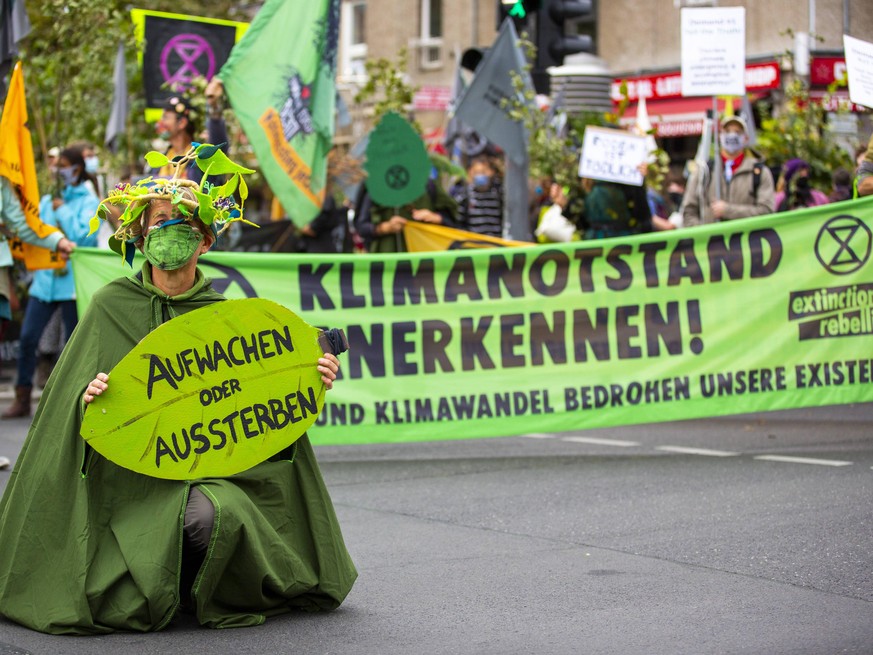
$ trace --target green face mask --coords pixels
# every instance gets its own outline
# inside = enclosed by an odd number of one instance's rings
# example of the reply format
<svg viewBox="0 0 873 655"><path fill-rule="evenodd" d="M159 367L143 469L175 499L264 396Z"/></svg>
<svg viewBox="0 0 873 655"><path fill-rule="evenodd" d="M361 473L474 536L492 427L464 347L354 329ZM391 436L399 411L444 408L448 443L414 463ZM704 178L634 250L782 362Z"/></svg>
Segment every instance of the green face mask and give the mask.
<svg viewBox="0 0 873 655"><path fill-rule="evenodd" d="M203 240L203 235L186 222L182 222L158 228L152 228L145 237L143 252L147 260L155 267L161 270L175 270L185 265L192 257Z"/></svg>

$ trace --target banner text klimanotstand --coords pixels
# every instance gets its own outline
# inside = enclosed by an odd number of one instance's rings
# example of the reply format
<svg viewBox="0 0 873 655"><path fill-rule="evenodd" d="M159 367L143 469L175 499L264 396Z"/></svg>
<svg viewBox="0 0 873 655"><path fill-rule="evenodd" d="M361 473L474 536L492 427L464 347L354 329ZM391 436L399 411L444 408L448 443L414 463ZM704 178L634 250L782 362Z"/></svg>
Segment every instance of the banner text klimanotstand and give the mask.
<svg viewBox="0 0 873 655"><path fill-rule="evenodd" d="M635 237L516 248L497 248L379 256L359 255L326 256L216 253L201 258L202 269L228 298L264 297L289 307L311 325L344 328L351 348L342 357L341 374L311 434L319 445L471 438L561 431L873 400L873 197L788 213ZM73 259L81 312L92 292L111 279L127 273L113 253L79 248Z"/></svg>

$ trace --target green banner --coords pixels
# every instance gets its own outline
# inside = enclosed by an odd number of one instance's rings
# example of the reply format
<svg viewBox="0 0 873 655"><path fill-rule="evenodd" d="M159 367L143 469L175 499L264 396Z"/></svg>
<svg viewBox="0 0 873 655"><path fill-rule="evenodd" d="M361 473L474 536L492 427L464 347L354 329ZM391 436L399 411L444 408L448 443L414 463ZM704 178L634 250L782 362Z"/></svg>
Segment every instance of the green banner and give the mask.
<svg viewBox="0 0 873 655"><path fill-rule="evenodd" d="M318 0L311 2L289 2L285 0L267 0L260 9L247 32L232 51L220 74L226 93L258 159L263 174L292 221L302 227L320 213L324 199L327 177L327 155L332 145L334 131L335 87L334 83L339 22L339 0Z"/></svg>
<svg viewBox="0 0 873 655"><path fill-rule="evenodd" d="M873 400L873 197L788 213L634 237L541 246L391 255L306 256L217 252L201 259L204 271L229 298L264 297L285 305L311 325L344 328L350 343L337 381L312 432L317 444L338 444L472 438L561 431ZM115 253L81 248L72 255L81 310L92 292L122 272Z"/></svg>

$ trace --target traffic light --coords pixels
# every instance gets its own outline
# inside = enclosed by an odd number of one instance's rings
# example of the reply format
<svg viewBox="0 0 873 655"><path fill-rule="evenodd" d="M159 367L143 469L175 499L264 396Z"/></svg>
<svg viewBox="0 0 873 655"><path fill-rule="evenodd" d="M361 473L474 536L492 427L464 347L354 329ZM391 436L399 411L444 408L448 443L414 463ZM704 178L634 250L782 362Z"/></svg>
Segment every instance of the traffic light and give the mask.
<svg viewBox="0 0 873 655"><path fill-rule="evenodd" d="M497 0L498 5L497 18L497 29L499 30L505 18L511 18L515 25L516 30L519 34L523 31L528 30L528 17L539 9L542 4L543 0Z"/></svg>
<svg viewBox="0 0 873 655"><path fill-rule="evenodd" d="M592 14L593 0L544 0L542 10L538 14L536 39L537 55L535 69L541 71L553 66L561 66L565 56L582 52L590 52L594 46L590 36L576 35L567 35L565 23L567 20L583 18Z"/></svg>

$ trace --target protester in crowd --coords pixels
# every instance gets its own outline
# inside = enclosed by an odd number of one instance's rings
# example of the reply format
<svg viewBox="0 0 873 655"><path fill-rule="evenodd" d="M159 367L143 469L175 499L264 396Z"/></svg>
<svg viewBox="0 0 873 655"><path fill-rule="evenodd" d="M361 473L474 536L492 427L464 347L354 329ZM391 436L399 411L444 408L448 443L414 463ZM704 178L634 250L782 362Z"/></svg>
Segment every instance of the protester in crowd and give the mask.
<svg viewBox="0 0 873 655"><path fill-rule="evenodd" d="M862 159L858 165L855 182L857 190L859 196L873 195L873 134L871 137Z"/></svg>
<svg viewBox="0 0 873 655"><path fill-rule="evenodd" d="M452 195L458 206L458 214L457 227L478 234L495 237L503 237L503 218L504 214L503 187L490 158L486 155L473 157L467 169L467 179L455 187Z"/></svg>
<svg viewBox="0 0 873 655"><path fill-rule="evenodd" d="M99 198L103 187L100 183L100 162L95 145L88 141L77 141L70 144L68 147L77 149L81 151L85 164L85 170L89 177L87 184L91 184L93 187L92 192Z"/></svg>
<svg viewBox="0 0 873 655"><path fill-rule="evenodd" d="M773 175L754 150L747 147L748 137L746 123L739 115L723 117L721 124L719 162L720 174L716 174L713 166L698 166L691 175L688 181L683 210L684 226L691 226L773 213L775 207Z"/></svg>
<svg viewBox="0 0 873 655"><path fill-rule="evenodd" d="M76 246L58 230L41 238L29 227L17 196L6 178L0 176L0 337L12 318L12 312L18 310L18 296L15 291L12 270L13 259L7 239L7 235L21 240L32 245L56 251L65 260ZM10 461L6 456L0 456L0 468L8 468ZM23 393L16 390L16 394Z"/></svg>
<svg viewBox="0 0 873 655"><path fill-rule="evenodd" d="M356 210L355 226L358 233L364 241L369 252L373 253L386 252L407 252L407 246L402 231L408 221L413 220L453 227L457 218L457 203L434 179L428 179L425 192L411 203L401 207L382 206L369 199L369 194L355 205L361 208Z"/></svg>
<svg viewBox="0 0 873 655"><path fill-rule="evenodd" d="M312 254L337 253L348 253L353 251L352 240L349 230L348 219L348 208L344 204L338 203L332 193L326 193L325 202L319 215L300 229L300 238L299 243L302 251Z"/></svg>
<svg viewBox="0 0 873 655"><path fill-rule="evenodd" d="M176 94L167 100L161 116L156 125L157 136L170 145L165 153L170 160L187 152L198 133L199 121L198 113L189 98ZM205 93L207 104L207 138L203 142L214 144L224 144L225 149L228 140L226 125L222 115L223 86L219 78L213 77L208 84ZM145 173L155 177L169 177L175 170L168 164L158 169L146 168ZM204 173L197 167L196 162L191 162L186 172L188 178L199 183ZM215 182L221 180L209 180Z"/></svg>
<svg viewBox="0 0 873 655"><path fill-rule="evenodd" d="M810 164L802 159L794 158L789 160L783 165L774 196L775 211L782 212L807 207L819 206L828 203L828 197L822 192L810 186Z"/></svg>
<svg viewBox="0 0 873 655"><path fill-rule="evenodd" d="M147 258L138 274L114 280L96 292L41 399L41 405L0 505L0 614L35 630L56 634L95 634L119 630L148 631L163 629L180 608L192 611L203 626L220 628L260 625L266 617L297 609L313 611L334 609L344 600L357 575L344 544L337 519L306 434L286 450L245 471L229 477L178 481L151 477L120 467L90 448L80 435L84 407L112 386L109 371L152 330L182 314L224 300L197 266L199 257L213 245L218 226L242 218L241 207L231 198L215 198L208 207L197 201L181 172L176 178L146 183L148 196L122 191L106 199L124 208L116 236L120 243L133 243ZM315 365L327 390L332 387L338 372L338 359L326 353ZM177 162L183 168L195 155L193 149Z"/></svg>
<svg viewBox="0 0 873 655"><path fill-rule="evenodd" d="M827 197L829 202L839 202L851 199L853 194L852 189L852 177L850 172L842 167L838 167L833 171L831 176L832 182L832 187L831 192Z"/></svg>
<svg viewBox="0 0 873 655"><path fill-rule="evenodd" d="M71 335L77 323L77 316L73 275L70 265L66 263L63 268L38 270L34 272L21 330L15 401L2 415L2 419L30 416L34 369L37 362L37 350L41 336L54 312L60 309L67 336ZM40 201L40 217L43 222L59 228L66 237L78 245L96 246L96 235L89 235L89 223L97 208L99 201L84 184L88 177L81 151L73 148L66 148L60 153L58 171L64 182L64 188L60 197L54 197L50 194L45 195Z"/></svg>
<svg viewBox="0 0 873 655"><path fill-rule="evenodd" d="M56 146L49 149L47 155L46 164L50 174L53 178L57 173L57 164L60 153L60 148Z"/></svg>
<svg viewBox="0 0 873 655"><path fill-rule="evenodd" d="M583 179L582 184L585 191L584 207L582 221L584 226L583 239L597 239L645 233L653 230L653 215L650 208L646 185L638 186L598 180ZM645 178L646 163L639 167ZM666 224L672 227L667 220L663 219Z"/></svg>
<svg viewBox="0 0 873 655"><path fill-rule="evenodd" d="M686 182L684 176L680 174L671 172L665 178L665 194L668 204L669 213L667 219L673 227L679 228L683 226L682 205L686 189Z"/></svg>

